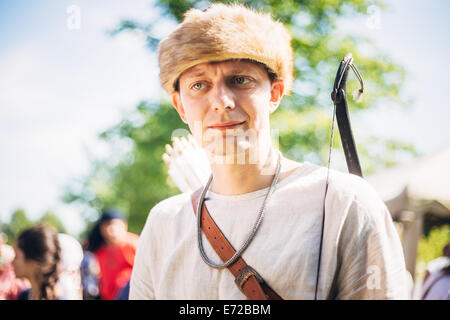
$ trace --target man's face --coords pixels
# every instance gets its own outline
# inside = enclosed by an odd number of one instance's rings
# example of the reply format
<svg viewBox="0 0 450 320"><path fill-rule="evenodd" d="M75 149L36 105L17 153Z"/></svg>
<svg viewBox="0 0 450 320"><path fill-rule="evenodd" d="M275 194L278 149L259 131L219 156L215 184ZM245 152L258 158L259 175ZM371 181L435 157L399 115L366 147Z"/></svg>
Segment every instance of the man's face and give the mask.
<svg viewBox="0 0 450 320"><path fill-rule="evenodd" d="M226 152L226 144L233 140L233 144L237 145L236 136L250 136L249 143L240 145L244 147L250 144L257 148L254 144L261 143L270 144L270 133L269 116L278 106L284 89L282 80L270 81L267 71L262 65L246 61L229 60L229 61L199 64L184 72L179 79L179 91L172 93L172 100L183 121L188 124L196 140L202 147L215 154L222 155Z"/></svg>

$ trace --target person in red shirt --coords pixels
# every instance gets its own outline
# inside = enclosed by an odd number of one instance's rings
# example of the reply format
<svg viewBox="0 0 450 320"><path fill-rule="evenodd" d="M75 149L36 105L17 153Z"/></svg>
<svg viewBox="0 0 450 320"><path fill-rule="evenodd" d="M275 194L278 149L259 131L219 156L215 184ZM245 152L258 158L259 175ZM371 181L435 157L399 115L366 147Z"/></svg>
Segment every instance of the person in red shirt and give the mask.
<svg viewBox="0 0 450 320"><path fill-rule="evenodd" d="M99 220L93 228L88 237L88 243L87 250L93 252L98 262L100 269L100 277L99 281L100 297L103 300L114 300L124 296L122 290L127 290L132 270L139 237L135 234L131 233L127 231L127 223L122 213L117 210L105 210Z"/></svg>

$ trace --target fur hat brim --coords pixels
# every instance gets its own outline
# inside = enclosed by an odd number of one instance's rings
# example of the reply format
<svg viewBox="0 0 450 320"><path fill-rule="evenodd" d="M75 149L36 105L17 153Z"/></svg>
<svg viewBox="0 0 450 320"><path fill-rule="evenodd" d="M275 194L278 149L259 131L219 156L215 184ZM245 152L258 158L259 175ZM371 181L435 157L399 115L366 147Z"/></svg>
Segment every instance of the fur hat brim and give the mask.
<svg viewBox="0 0 450 320"><path fill-rule="evenodd" d="M248 59L265 64L276 76L276 78L284 81L284 94L289 94L293 81L293 53L290 34L283 24L273 20L269 14L261 13L238 4L226 5L218 3L212 5L206 10L191 9L186 12L184 21L165 39L160 42L158 49L161 85L169 94L176 90L175 84L180 75L188 69L201 63L234 59Z"/></svg>

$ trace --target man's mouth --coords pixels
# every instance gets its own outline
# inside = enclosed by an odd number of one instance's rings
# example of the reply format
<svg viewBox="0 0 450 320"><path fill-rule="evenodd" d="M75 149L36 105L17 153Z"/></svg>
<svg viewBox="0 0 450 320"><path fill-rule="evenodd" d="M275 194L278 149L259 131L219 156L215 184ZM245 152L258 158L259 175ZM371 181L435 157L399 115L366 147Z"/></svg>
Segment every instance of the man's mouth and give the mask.
<svg viewBox="0 0 450 320"><path fill-rule="evenodd" d="M210 126L209 127L209 128L214 129L221 130L234 129L240 126L245 123L245 121L239 122L234 121L232 122L226 122L214 124Z"/></svg>

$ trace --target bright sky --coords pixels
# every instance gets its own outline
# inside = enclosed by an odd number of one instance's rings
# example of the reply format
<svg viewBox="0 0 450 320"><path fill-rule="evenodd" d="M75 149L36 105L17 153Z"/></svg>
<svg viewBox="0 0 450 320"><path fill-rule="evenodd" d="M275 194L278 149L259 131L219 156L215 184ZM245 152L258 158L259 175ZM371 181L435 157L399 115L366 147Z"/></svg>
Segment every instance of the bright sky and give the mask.
<svg viewBox="0 0 450 320"><path fill-rule="evenodd" d="M106 154L107 148L97 140L98 133L116 123L141 100L159 96L161 92L157 78L158 72L155 56L148 51L137 36L125 34L112 38L105 33L123 18L145 21L155 16L151 1L137 0L131 2L105 0L91 1L50 1L2 0L0 6L0 220L8 223L12 211L19 207L24 208L31 219L37 219L48 209L58 214L71 234L75 235L85 227L76 207L64 204L59 200L64 186L72 179L89 172L89 152L94 157ZM450 2L443 0L427 1L396 0L389 11L381 11L378 22L373 23L374 12L368 12L367 18L344 24L342 28L350 28L370 37L399 63L406 67L410 77L404 89L414 97L412 109L406 112L387 105L358 120L354 127L363 134L397 138L414 143L420 151L428 153L450 144L450 136L447 130L450 124L450 107L447 96L450 79L444 72L450 70L449 20L446 16L450 10ZM73 5L80 9L80 28L71 30L67 24L74 11L66 12Z"/></svg>

